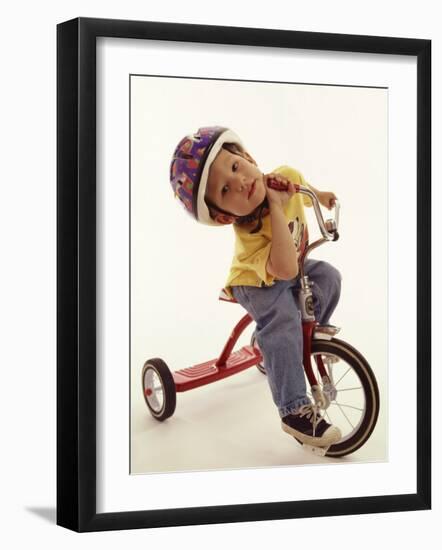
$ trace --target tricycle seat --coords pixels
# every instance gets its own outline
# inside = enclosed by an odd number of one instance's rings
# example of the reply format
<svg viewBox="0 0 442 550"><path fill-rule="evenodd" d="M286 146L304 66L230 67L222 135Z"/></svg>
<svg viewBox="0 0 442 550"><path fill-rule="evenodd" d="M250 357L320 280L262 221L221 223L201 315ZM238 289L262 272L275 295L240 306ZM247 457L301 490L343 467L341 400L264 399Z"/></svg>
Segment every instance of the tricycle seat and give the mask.
<svg viewBox="0 0 442 550"><path fill-rule="evenodd" d="M221 290L219 296L219 300L228 302L233 303L238 303L236 299L232 296L229 295L224 288L222 289Z"/></svg>

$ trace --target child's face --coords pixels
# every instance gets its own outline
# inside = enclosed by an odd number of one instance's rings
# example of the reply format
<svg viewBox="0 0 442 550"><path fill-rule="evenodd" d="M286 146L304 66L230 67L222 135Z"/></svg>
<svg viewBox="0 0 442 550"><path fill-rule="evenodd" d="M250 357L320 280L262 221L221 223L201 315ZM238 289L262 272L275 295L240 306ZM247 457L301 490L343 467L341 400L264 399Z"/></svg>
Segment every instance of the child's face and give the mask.
<svg viewBox="0 0 442 550"><path fill-rule="evenodd" d="M207 199L223 210L238 216L244 216L253 212L263 201L266 195L263 176L257 166L245 158L237 154L234 154L222 148L211 166L209 172L206 195Z"/></svg>

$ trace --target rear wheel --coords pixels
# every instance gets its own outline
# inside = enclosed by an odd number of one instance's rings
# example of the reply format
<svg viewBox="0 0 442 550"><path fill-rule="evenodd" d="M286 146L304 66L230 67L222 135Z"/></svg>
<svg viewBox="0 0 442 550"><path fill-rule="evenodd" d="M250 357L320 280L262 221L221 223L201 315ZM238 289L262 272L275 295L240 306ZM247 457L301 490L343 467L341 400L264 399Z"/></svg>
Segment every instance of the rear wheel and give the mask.
<svg viewBox="0 0 442 550"><path fill-rule="evenodd" d="M176 390L173 376L167 365L162 359L154 358L145 362L142 371L142 381L143 395L146 403L153 417L160 421L162 421L173 415L176 407Z"/></svg>

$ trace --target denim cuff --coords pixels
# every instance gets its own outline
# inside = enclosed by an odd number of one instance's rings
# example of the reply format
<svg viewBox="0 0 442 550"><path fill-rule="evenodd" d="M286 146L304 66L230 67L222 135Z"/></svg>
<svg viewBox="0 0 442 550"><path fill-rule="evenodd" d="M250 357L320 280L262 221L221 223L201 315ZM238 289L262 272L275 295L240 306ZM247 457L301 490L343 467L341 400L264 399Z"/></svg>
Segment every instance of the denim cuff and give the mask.
<svg viewBox="0 0 442 550"><path fill-rule="evenodd" d="M311 401L306 395L306 397L299 399L284 407L279 409L279 413L281 418L282 418L290 414L294 414L298 409L304 405L307 405L311 403Z"/></svg>

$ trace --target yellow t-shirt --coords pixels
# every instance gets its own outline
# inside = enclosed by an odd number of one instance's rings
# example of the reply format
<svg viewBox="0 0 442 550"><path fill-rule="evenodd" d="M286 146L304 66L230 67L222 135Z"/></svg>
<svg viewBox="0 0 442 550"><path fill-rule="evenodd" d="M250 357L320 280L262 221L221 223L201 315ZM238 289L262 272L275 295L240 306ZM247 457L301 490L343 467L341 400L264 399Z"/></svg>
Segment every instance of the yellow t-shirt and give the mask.
<svg viewBox="0 0 442 550"><path fill-rule="evenodd" d="M224 289L229 297L233 297L229 287L242 285L255 286L259 287L273 284L274 277L266 271L266 267L272 243L272 237L270 216L269 214L262 218L262 229L258 232L253 234L249 233L256 223L241 225L233 224L236 238L234 256L228 278ZM295 193L285 205L284 210L288 225L291 231L299 252L302 253L308 241L308 232L304 210L304 206L312 206L311 198L301 193ZM289 166L281 166L272 172L286 176L292 182L307 187L307 183L299 172Z"/></svg>

